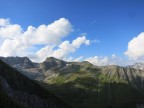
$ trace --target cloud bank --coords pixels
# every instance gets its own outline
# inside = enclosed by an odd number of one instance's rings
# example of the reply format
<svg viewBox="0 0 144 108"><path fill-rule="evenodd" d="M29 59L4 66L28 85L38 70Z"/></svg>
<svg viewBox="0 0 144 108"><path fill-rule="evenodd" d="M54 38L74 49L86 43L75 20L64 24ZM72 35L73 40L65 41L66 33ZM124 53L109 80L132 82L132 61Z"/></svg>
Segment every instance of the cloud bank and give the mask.
<svg viewBox="0 0 144 108"><path fill-rule="evenodd" d="M107 56L103 56L99 57L101 56L96 56L90 57L85 59L85 61L87 61L95 65L100 66L113 65L118 65L122 66L133 63L132 61L129 61L117 56L118 55L113 54L113 55L109 57Z"/></svg>
<svg viewBox="0 0 144 108"><path fill-rule="evenodd" d="M16 24L11 24L9 19L0 19L0 40L2 41L0 45L0 56L5 56L3 57L12 56L27 56L32 60L36 62L40 62L46 59L46 57L52 56L60 59L64 59L66 57L71 53L75 52L82 44L89 45L90 43L90 41L85 37L87 36L82 36L78 37L70 43L70 41L66 41L62 42L62 39L70 34L73 30L72 25L69 21L69 20L64 18L60 18L60 19L55 21L52 23L48 25L41 25L37 27L38 28L32 26L28 26L26 31L24 31L20 25ZM43 46L38 49L38 47L37 46Z"/></svg>
<svg viewBox="0 0 144 108"><path fill-rule="evenodd" d="M61 43L58 47L58 49L54 50L54 46L47 46L41 49L37 52L36 53L36 58L40 58L40 59L44 60L46 56L47 57L51 56L61 59L66 59L70 53L74 53L82 44L89 45L90 43L90 41L85 38L87 37L83 36L80 36L82 37L77 37L76 39L72 41L72 43L69 42L71 41L65 41ZM47 52L49 53L46 53Z"/></svg>

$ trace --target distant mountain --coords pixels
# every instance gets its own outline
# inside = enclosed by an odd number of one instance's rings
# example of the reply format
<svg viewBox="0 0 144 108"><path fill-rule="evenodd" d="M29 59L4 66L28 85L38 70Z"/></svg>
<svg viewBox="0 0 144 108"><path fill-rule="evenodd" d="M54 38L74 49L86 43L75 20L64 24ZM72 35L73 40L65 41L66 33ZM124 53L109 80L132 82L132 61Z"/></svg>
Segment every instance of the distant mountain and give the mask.
<svg viewBox="0 0 144 108"><path fill-rule="evenodd" d="M138 62L132 65L128 65L128 67L139 69L144 70L144 63Z"/></svg>
<svg viewBox="0 0 144 108"><path fill-rule="evenodd" d="M51 78L57 76L62 73L69 73L73 72L77 70L81 67L88 64L89 65L93 65L85 61L80 63L72 62L66 62L62 60L57 59L53 57L48 57L44 62L40 63L35 63L31 61L28 57L0 57L1 60L13 67L19 71L23 74L27 76L32 79L38 80L39 81L43 81L47 79L47 78Z"/></svg>
<svg viewBox="0 0 144 108"><path fill-rule="evenodd" d="M90 63L85 61L83 62L67 62L51 57L47 58L44 62L40 63L31 63L33 64L31 68L27 68L22 65L19 67L24 67L18 70L22 73L28 73L25 75L31 75L31 78L37 80L39 85L44 88L48 91L50 91L60 98L62 99L76 108L144 108L144 71L139 69L131 68L130 66L126 67L122 67L114 65L108 66L95 66ZM12 65L8 62L6 62L12 66L16 65L16 63ZM2 60L5 60L9 58L6 58ZM18 58L13 58L16 59Z"/></svg>
<svg viewBox="0 0 144 108"><path fill-rule="evenodd" d="M34 64L28 57L11 57L3 58L5 57L0 57L2 60L14 67L21 68L29 68L27 69L32 68L35 66L35 62Z"/></svg>
<svg viewBox="0 0 144 108"><path fill-rule="evenodd" d="M66 104L58 98L44 89L32 80L31 80L20 73L13 68L12 68L0 60L0 108L73 108ZM22 58L25 60L23 61L20 60L22 59L18 58L17 58L19 61L14 60L14 63L16 63L20 62L19 64L23 65L27 67L27 65L25 65L21 62L26 62L25 63L29 62L27 58ZM9 58L12 60L13 60L13 58ZM12 63L12 61L9 62Z"/></svg>
<svg viewBox="0 0 144 108"><path fill-rule="evenodd" d="M45 62L40 63L40 68L45 71L49 69L60 68L65 67L66 66L66 62L55 58L54 57L50 57L48 58L44 61Z"/></svg>

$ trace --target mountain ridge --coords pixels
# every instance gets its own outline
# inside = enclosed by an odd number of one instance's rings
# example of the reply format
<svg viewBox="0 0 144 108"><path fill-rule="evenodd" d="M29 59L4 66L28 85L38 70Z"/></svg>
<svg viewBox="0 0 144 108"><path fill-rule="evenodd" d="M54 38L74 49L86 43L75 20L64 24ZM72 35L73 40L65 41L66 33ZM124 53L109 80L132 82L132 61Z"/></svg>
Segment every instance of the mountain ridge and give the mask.
<svg viewBox="0 0 144 108"><path fill-rule="evenodd" d="M3 96L8 98L12 102L8 101L7 102L13 103L14 106L10 106L16 108L15 106L17 106L19 108L72 108L56 97L52 94L47 91L41 87L36 83L30 79L24 76L16 70L13 68L4 63L0 60L0 91L5 93L7 95L1 95L0 98L0 106L2 106L2 108L7 108L6 102L3 102L2 97Z"/></svg>
<svg viewBox="0 0 144 108"><path fill-rule="evenodd" d="M139 69L144 70L144 63L140 62L136 62L136 63L132 65L128 65L128 67Z"/></svg>
<svg viewBox="0 0 144 108"><path fill-rule="evenodd" d="M32 73L31 75L31 79L36 80L40 86L44 88L48 91L50 91L60 98L73 106L73 107L78 108L90 108L88 107L94 108L98 107L99 108L143 108L144 104L144 71L139 69L132 68L127 66L123 67L115 65L105 66L95 66L88 62L67 62L60 60L59 60L52 57L51 58L47 58L44 62L36 64L35 67L24 69L18 70L23 74L25 70L28 73ZM31 74L27 74L28 76Z"/></svg>

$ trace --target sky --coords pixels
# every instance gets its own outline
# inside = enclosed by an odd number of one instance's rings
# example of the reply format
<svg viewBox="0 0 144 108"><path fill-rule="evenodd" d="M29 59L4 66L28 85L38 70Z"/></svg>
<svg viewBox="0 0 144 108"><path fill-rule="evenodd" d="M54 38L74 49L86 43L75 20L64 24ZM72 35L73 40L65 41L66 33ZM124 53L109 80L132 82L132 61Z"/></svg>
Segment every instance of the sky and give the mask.
<svg viewBox="0 0 144 108"><path fill-rule="evenodd" d="M88 61L95 65L127 65L132 64L136 62L144 62L144 0L0 0L0 56L8 57L9 56L21 56L19 57L28 56L33 62L42 62L48 57L52 56L62 60L71 61Z"/></svg>

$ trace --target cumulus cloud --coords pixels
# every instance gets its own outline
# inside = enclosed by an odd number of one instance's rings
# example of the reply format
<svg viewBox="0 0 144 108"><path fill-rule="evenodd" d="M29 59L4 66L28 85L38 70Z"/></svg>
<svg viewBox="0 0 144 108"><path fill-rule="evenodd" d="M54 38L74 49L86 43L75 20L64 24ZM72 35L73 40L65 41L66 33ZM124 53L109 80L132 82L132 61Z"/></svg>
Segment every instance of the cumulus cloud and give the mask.
<svg viewBox="0 0 144 108"><path fill-rule="evenodd" d="M80 36L82 37L77 37L76 39L72 41L72 43L69 42L71 41L65 41L61 43L58 47L59 48L54 50L55 47L53 46L47 46L39 50L36 54L37 57L36 58L34 61L42 61L47 57L51 56L61 59L66 59L66 58L70 53L74 53L82 44L89 45L90 43L90 42L87 38L86 40L86 36ZM49 53L46 53L47 52Z"/></svg>
<svg viewBox="0 0 144 108"><path fill-rule="evenodd" d="M128 64L132 64L133 62L134 61L127 60L117 56L114 54L113 55L109 57L107 56L96 56L90 57L85 59L85 61L87 61L93 64L94 65L100 66L113 65L117 65L124 66Z"/></svg>
<svg viewBox="0 0 144 108"><path fill-rule="evenodd" d="M55 45L59 43L63 37L67 36L72 30L72 26L70 22L67 19L63 18L58 19L60 20L55 21L52 23L48 25L40 25L40 26L36 28L32 26L29 26L26 31L23 31L21 26L17 24L10 24L9 20L7 19L0 19L0 37L4 40L1 46L0 47L0 56L21 56L28 55L30 49L34 47L36 45Z"/></svg>
<svg viewBox="0 0 144 108"><path fill-rule="evenodd" d="M12 39L16 37L21 35L22 29L20 25L15 24L11 25L13 24L10 24L9 19L0 19L0 36L1 38L5 38L6 39L7 38Z"/></svg>
<svg viewBox="0 0 144 108"><path fill-rule="evenodd" d="M81 56L77 58L72 61L78 62L83 61L84 57L82 56Z"/></svg>
<svg viewBox="0 0 144 108"><path fill-rule="evenodd" d="M131 40L130 41L128 44L128 48L126 52L124 54L128 56L128 57L132 59L137 60L144 57L144 32L143 32L140 34L136 37L135 37Z"/></svg>
<svg viewBox="0 0 144 108"><path fill-rule="evenodd" d="M0 19L0 40L1 44L0 45L0 56L5 56L3 57L12 56L26 56L30 57L31 60L38 62L40 62L46 59L46 57L50 57L51 56L61 59L65 59L70 53L74 53L82 44L88 45L90 44L90 40L86 39L86 36L82 36L78 37L74 40L72 42L68 41L63 41L62 43L62 38L63 38L73 31L72 26L68 19L63 18L59 18L61 19L55 21L52 23L48 25L41 25L37 27L29 26L28 26L27 30L24 31L20 25L16 24L11 24L9 19ZM37 48L38 44L39 45L43 46L41 48Z"/></svg>
<svg viewBox="0 0 144 108"><path fill-rule="evenodd" d="M103 57L93 56L95 57L90 57L84 60L87 61L95 65L101 66L104 65L109 65L110 63L109 62L109 58L107 57Z"/></svg>
<svg viewBox="0 0 144 108"><path fill-rule="evenodd" d="M74 62L72 61L77 62L87 61L94 65L99 66L115 65L124 66L131 65L135 63L136 61L135 60L131 60L126 58L119 57L118 55L114 54L110 55L112 56L93 56L86 58L83 56L77 57L79 58L74 58L70 56L69 58L65 58L64 60L70 62ZM140 62L142 61L138 61L136 62Z"/></svg>

